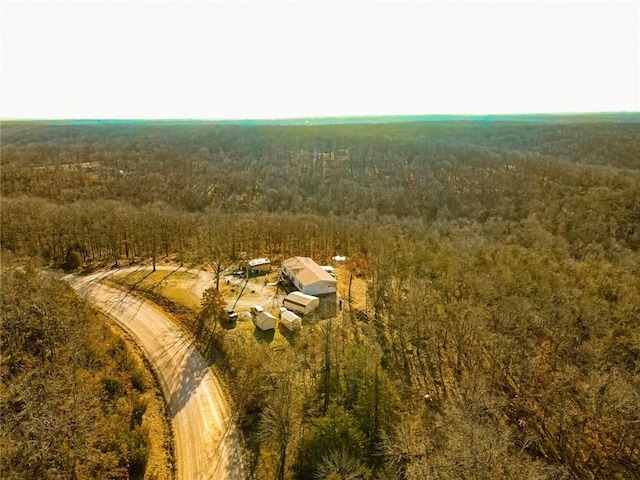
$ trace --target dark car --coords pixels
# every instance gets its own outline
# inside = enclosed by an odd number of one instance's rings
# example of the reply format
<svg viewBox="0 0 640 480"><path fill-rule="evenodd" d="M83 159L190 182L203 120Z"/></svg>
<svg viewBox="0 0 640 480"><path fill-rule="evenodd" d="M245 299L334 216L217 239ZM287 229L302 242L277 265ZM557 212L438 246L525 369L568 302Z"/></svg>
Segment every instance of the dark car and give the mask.
<svg viewBox="0 0 640 480"><path fill-rule="evenodd" d="M238 316L237 312L229 308L224 308L227 318L228 321L234 322L237 320Z"/></svg>

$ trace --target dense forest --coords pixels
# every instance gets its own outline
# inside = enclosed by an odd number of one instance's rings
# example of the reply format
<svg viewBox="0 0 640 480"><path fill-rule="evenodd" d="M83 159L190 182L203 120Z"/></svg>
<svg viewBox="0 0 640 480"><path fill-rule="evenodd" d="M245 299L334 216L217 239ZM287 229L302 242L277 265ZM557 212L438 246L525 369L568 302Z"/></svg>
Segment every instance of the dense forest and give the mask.
<svg viewBox="0 0 640 480"><path fill-rule="evenodd" d="M275 260L307 254L323 264L336 254L347 255L350 274L366 283L366 305L347 305L337 317L303 330L284 352L253 341L243 343L223 329L211 332L203 346L228 383L249 448L255 478L618 479L640 478L640 245L640 118L632 114L606 118L527 121L468 120L329 125L224 125L202 122L2 122L0 239L4 255L38 259L52 266L68 265L73 258L90 267L168 261L215 268L243 256L267 256ZM12 403L3 342L3 409L18 408ZM3 309L3 337L10 328ZM32 348L25 342L11 348Z"/></svg>
<svg viewBox="0 0 640 480"><path fill-rule="evenodd" d="M2 352L0 410L2 425L0 437L0 473L3 479L106 478L169 478L171 467L164 452L170 440L164 420L164 407L157 389L151 388L153 380L145 370L138 355L129 348L121 336L77 297L71 288L63 282L42 274L37 263L17 261L4 252L2 269L0 348Z"/></svg>

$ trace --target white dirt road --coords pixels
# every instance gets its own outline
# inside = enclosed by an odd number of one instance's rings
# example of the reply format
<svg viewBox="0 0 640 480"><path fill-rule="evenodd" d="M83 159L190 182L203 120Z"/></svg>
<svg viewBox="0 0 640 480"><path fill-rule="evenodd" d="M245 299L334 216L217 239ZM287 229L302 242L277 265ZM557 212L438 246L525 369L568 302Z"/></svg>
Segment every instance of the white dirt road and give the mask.
<svg viewBox="0 0 640 480"><path fill-rule="evenodd" d="M141 300L127 293L100 283L100 279L110 274L103 273L83 277L69 276L64 277L76 291L128 332L145 354L156 374L169 408L175 445L176 479L182 480L244 479L239 434L218 381L190 340L161 309L150 302Z"/></svg>

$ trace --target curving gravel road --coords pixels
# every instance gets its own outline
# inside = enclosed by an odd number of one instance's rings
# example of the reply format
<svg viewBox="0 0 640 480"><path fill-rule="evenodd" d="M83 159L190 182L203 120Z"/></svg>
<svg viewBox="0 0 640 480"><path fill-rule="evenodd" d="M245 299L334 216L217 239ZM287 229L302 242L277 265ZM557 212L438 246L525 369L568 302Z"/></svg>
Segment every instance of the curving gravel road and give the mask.
<svg viewBox="0 0 640 480"><path fill-rule="evenodd" d="M244 479L239 434L218 381L190 340L159 307L150 302L141 300L127 293L99 283L109 272L82 277L70 276L64 277L77 292L127 331L145 354L155 372L169 408L175 445L176 478L180 480L203 479Z"/></svg>

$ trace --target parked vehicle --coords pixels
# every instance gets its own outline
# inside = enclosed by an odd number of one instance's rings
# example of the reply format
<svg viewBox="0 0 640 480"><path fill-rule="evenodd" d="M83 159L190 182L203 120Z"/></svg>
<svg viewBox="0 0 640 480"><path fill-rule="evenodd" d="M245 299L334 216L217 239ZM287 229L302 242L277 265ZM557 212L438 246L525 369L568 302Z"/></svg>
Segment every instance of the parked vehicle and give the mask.
<svg viewBox="0 0 640 480"><path fill-rule="evenodd" d="M226 308L224 309L226 314L227 320L231 322L235 322L236 321L238 317L238 313L233 310L229 308Z"/></svg>

